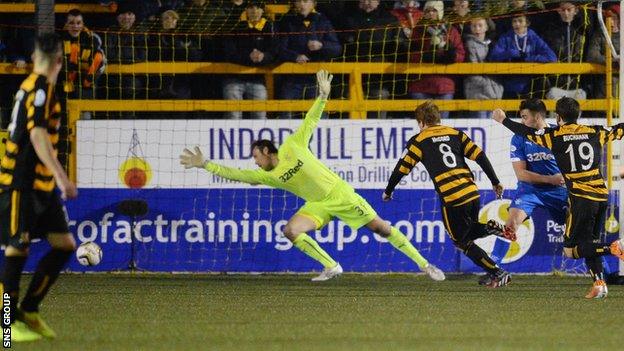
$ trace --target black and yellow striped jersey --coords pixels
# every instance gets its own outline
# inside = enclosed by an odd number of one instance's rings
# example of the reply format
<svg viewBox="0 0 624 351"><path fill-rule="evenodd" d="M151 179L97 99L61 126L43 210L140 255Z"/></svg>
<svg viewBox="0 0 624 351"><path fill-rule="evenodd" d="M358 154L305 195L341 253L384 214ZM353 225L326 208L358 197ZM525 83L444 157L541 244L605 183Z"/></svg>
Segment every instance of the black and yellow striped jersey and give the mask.
<svg viewBox="0 0 624 351"><path fill-rule="evenodd" d="M565 179L567 188L570 195L584 198L595 201L608 201L608 192L600 170L602 151L604 144L615 139L621 139L624 135L624 124L618 124L609 129L599 126L591 126L572 123L541 130L534 129L506 118L502 123L516 134L523 135L532 142L552 150L555 159Z"/></svg>
<svg viewBox="0 0 624 351"><path fill-rule="evenodd" d="M478 189L474 181L472 172L466 163L464 158L468 158L477 162L485 172L495 186L500 183L485 153L464 133L451 127L436 125L427 128L409 140L402 157L398 162L389 180L385 193L390 196L396 186L404 176L409 174L417 163L422 162L432 178L435 188L444 206L460 206L480 197Z"/></svg>
<svg viewBox="0 0 624 351"><path fill-rule="evenodd" d="M54 95L54 86L47 83L47 77L33 73L25 79L16 95L9 128L9 137L6 143L6 151L0 162L0 189L36 190L50 192L54 189L55 183L52 172L43 164L37 155L30 139L30 131L36 127L41 127L46 129L55 152L59 141L60 114L61 108Z"/></svg>

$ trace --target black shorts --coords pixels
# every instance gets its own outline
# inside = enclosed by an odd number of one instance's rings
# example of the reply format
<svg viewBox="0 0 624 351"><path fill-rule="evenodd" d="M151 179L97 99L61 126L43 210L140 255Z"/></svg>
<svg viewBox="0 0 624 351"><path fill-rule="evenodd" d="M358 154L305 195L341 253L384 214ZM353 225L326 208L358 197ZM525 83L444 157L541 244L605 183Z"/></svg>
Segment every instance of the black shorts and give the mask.
<svg viewBox="0 0 624 351"><path fill-rule="evenodd" d="M24 191L7 189L0 193L0 242L4 245L9 245L19 249L25 249L29 243L24 241L22 237L22 233L28 233L31 240L37 238L44 238L50 233L67 233L69 232L66 212L58 194L55 192L48 193L39 191Z"/></svg>
<svg viewBox="0 0 624 351"><path fill-rule="evenodd" d="M572 248L580 243L592 242L600 239L600 235L604 226L606 213L608 205L608 201L595 201L571 195L569 198L569 208L566 220L566 229L564 237L564 247Z"/></svg>
<svg viewBox="0 0 624 351"><path fill-rule="evenodd" d="M449 235L456 245L463 249L463 247L471 241L475 240L480 237L475 235L477 228L475 227L479 225L478 218L480 207L480 200L478 198L465 204L456 207L446 206L442 206L442 215L445 228Z"/></svg>

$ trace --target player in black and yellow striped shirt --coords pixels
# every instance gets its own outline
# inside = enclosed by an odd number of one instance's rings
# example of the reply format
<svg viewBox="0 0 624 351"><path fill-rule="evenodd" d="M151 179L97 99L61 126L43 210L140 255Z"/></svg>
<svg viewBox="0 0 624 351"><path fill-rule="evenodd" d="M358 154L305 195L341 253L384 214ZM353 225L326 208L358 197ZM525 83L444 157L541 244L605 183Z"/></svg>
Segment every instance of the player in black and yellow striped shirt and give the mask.
<svg viewBox="0 0 624 351"><path fill-rule="evenodd" d="M65 212L58 193L54 191L57 185L65 198L74 198L77 194L76 187L68 178L56 156L56 146L59 139L60 107L54 96L54 88L62 63L62 47L59 35L47 33L36 38L33 73L25 79L15 97L5 154L0 161L0 240L5 246L5 262L2 281L4 290L11 296L10 305L11 328L13 341L30 341L44 336L52 339L56 335L39 316L38 309L40 303L75 249L75 241L69 231ZM52 249L40 260L21 305L18 310L19 283L23 267L27 259L29 243L34 238L46 238Z"/></svg>
<svg viewBox="0 0 624 351"><path fill-rule="evenodd" d="M623 244L621 240L614 241L611 245L604 243L596 243L600 238L601 229L604 223L607 207L608 191L600 171L603 144L624 137L624 124L618 124L609 129L603 127L578 124L577 120L581 113L579 103L571 98L563 97L556 102L557 127L538 130L510 120L501 109L493 111L493 118L504 125L516 134L524 136L534 143L551 149L565 180L568 191L569 210L567 216L564 243L564 254L570 258L584 258L594 280L594 284L586 296L588 298L604 298L607 294L607 288L604 281L602 261L599 256L612 254L624 260Z"/></svg>
<svg viewBox="0 0 624 351"><path fill-rule="evenodd" d="M476 161L491 181L498 196L502 195L503 189L486 155L465 133L450 127L440 125L440 113L438 107L430 100L417 107L415 113L421 132L410 139L402 157L398 162L390 178L383 196L385 200L389 200L396 186L404 176L409 174L417 163L422 162L429 173L442 203L442 214L446 230L456 246L460 249L476 264L484 269L490 276L491 287L505 286L509 281L510 275L499 267L473 240L493 234L503 236L500 231L478 221L478 214L480 207L480 196L471 171L465 161L465 157Z"/></svg>

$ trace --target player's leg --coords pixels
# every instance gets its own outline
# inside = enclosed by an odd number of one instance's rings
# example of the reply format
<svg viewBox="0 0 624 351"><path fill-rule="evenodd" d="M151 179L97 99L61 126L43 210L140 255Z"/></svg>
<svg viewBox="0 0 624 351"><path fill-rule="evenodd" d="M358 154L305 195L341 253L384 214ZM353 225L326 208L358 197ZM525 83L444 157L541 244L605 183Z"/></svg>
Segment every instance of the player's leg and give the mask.
<svg viewBox="0 0 624 351"><path fill-rule="evenodd" d="M445 276L442 271L427 261L412 244L402 232L395 227L389 224L379 216L375 216L373 220L367 223L366 227L388 240L391 245L400 251L416 263L421 270L429 275L433 280L440 281L445 280Z"/></svg>
<svg viewBox="0 0 624 351"><path fill-rule="evenodd" d="M512 232L516 233L518 228L528 217L527 213L523 209L510 207L509 210L509 216L504 225L509 228Z"/></svg>
<svg viewBox="0 0 624 351"><path fill-rule="evenodd" d="M31 209L29 198L19 191L15 190L0 193L0 232L2 240L2 244L7 246L4 253L5 261L2 280L4 292L9 294L10 298L10 318L11 324L15 319L15 313L17 309L19 298L19 289L22 272L28 256L28 250L30 239L27 225L28 221L32 216L32 212L25 210Z"/></svg>
<svg viewBox="0 0 624 351"><path fill-rule="evenodd" d="M33 235L40 236L40 234L47 233L46 238L51 247L50 251L41 258L38 263L26 293L20 307L23 313L21 320L32 329L45 337L53 338L57 335L51 330L39 315L39 305L45 297L75 250L76 244L72 235L69 231L65 211L57 194L45 195L38 193L34 193L34 201L38 202L38 206L46 209L39 218L33 230Z"/></svg>
<svg viewBox="0 0 624 351"><path fill-rule="evenodd" d="M604 216L606 209L606 202L598 202L572 196L570 198L568 216L566 220L566 231L564 237L564 254L570 258L584 258L591 275L594 282L585 298L603 298L607 296L607 288L604 280L601 256L610 254L609 245L602 243L593 243L595 229L600 234L600 220L598 216Z"/></svg>
<svg viewBox="0 0 624 351"><path fill-rule="evenodd" d="M595 237L594 230L600 232L601 225L606 209L606 202L598 202L575 197L570 197L570 208L566 222L566 228L564 246L564 253L566 257L576 259L597 257L611 254L610 245L606 243L595 243L593 238Z"/></svg>
<svg viewBox="0 0 624 351"><path fill-rule="evenodd" d="M325 269L332 268L338 266L337 262L324 250L318 244L314 239L307 234L307 232L318 229L328 222L332 218L326 214L320 204L308 202L289 220L283 230L284 235L292 242L294 246L310 257L322 264Z"/></svg>
<svg viewBox="0 0 624 351"><path fill-rule="evenodd" d="M367 228L388 240L389 243L397 249L402 252L416 263L422 271L429 263L409 241L403 233L395 227L389 224L378 215L374 219L366 224Z"/></svg>
<svg viewBox="0 0 624 351"><path fill-rule="evenodd" d="M20 306L22 313L21 320L25 323L33 330L45 337L50 338L56 337L56 334L41 317L39 313L39 305L48 293L50 289L69 260L76 246L73 236L69 233L51 233L46 237L52 249L38 262L36 269L29 286Z"/></svg>
<svg viewBox="0 0 624 351"><path fill-rule="evenodd" d="M10 324L15 321L19 298L19 289L22 272L28 256L28 248L17 248L13 246L7 246L5 250L5 261L2 281L4 293L8 294L10 298ZM22 237L27 238L28 234L24 233Z"/></svg>
<svg viewBox="0 0 624 351"><path fill-rule="evenodd" d="M510 205L508 212L509 216L505 223L505 227L515 235L520 226L527 218L531 216L536 207L544 206L544 202L538 195L531 192L522 192L517 194Z"/></svg>
<svg viewBox="0 0 624 351"><path fill-rule="evenodd" d="M495 287L506 285L509 281L509 274L500 268L495 261L491 259L485 251L475 243L473 238L475 229L474 224L478 222L479 200L477 199L461 206L454 207L442 206L443 222L448 233L456 247L463 251L466 256L478 266L482 268L491 278L488 285Z"/></svg>
<svg viewBox="0 0 624 351"><path fill-rule="evenodd" d="M2 245L6 245L4 263L4 267L2 271L2 286L3 294L9 294L9 320L7 325L3 318L3 327L11 327L11 340L15 342L30 341L41 339L40 335L31 330L18 319L20 317L18 307L21 275L28 256L28 247L30 239L29 233L25 231L31 212L24 212L25 209L31 208L27 198L24 202L23 195L18 191L5 192L0 194L0 237Z"/></svg>

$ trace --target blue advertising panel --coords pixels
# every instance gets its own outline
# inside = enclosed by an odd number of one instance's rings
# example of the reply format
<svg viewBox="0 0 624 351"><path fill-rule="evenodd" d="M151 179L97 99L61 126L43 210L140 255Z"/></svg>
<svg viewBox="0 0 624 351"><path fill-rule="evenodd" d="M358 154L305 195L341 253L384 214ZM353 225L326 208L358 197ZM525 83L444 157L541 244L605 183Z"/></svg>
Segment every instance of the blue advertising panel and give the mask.
<svg viewBox="0 0 624 351"><path fill-rule="evenodd" d="M110 271L127 269L131 258L131 246L135 245L137 267L144 270L166 272L305 272L321 269L319 265L292 246L282 234L282 230L287 221L304 202L299 199L278 189L240 189L81 189L80 198L67 203L71 230L79 242L94 241L102 247L104 254L100 265L93 267L83 267L73 258L68 269L75 271ZM394 201L381 202L381 190L358 190L382 216L400 229L429 261L447 272L471 272L480 271L457 250L444 230L438 200L433 190L397 190ZM346 271L363 272L418 272L417 266L383 239L363 228L354 233L340 221L334 221L320 231L311 234L327 252L340 262ZM582 260L567 260L562 258L562 225L552 221L547 212L538 210L533 217L520 228L518 241L512 244L503 263L504 267L513 272L551 272L556 269L580 273L584 271ZM492 191L486 191L482 193L482 218L494 218L503 222L509 200L494 200ZM132 219L118 213L118 203L126 199L142 199L148 203L149 213L137 219L132 237ZM45 244L33 244L33 256L27 269L32 269L33 262L46 248ZM487 251L492 251L497 239L491 237L479 243Z"/></svg>

